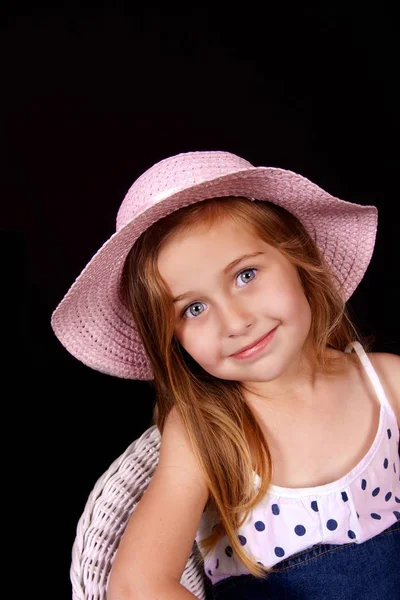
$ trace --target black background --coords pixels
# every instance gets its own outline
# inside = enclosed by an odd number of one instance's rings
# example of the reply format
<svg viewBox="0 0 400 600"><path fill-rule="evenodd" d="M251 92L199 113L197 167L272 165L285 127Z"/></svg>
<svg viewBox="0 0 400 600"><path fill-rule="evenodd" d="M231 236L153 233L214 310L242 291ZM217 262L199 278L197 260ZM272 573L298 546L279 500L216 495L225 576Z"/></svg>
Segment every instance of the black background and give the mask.
<svg viewBox="0 0 400 600"><path fill-rule="evenodd" d="M309 178L334 195L361 204L375 204L380 211L376 247L368 272L351 299L349 308L362 332L377 337L373 350L400 354L398 219L399 130L398 61L394 14L385 4L311 3L299 7L260 2L258 7L249 3L228 10L202 4L183 9L105 2L93 7L71 2L59 6L9 4L2 25L2 74L6 149L2 175L1 224L4 317L6 366L11 385L4 390L3 430L10 435L4 460L15 478L6 480L7 497L14 501L6 507L11 526L11 562L19 574L14 597L21 597L20 587L27 584L29 597L70 599L69 566L76 525L95 481L118 455L150 425L153 397L148 383L114 379L87 368L67 353L50 329L50 314L89 260L114 231L117 210L132 182L153 163L175 153L193 150L225 150L237 153L254 164L292 169Z"/></svg>

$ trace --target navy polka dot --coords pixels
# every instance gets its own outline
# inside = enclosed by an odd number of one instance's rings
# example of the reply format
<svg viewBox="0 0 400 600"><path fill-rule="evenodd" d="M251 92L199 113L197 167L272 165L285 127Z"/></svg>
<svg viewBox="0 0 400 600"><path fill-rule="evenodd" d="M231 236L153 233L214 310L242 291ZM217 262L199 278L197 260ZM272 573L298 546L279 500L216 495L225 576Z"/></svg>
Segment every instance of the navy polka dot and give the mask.
<svg viewBox="0 0 400 600"><path fill-rule="evenodd" d="M371 517L376 520L380 520L381 518L381 516L379 514L375 513L371 513Z"/></svg>
<svg viewBox="0 0 400 600"><path fill-rule="evenodd" d="M400 512L398 511L393 511L393 513L396 517L397 520L400 520Z"/></svg>
<svg viewBox="0 0 400 600"><path fill-rule="evenodd" d="M285 553L283 549L284 548L279 547L275 547L274 551L277 557L283 557Z"/></svg>
<svg viewBox="0 0 400 600"><path fill-rule="evenodd" d="M212 575L212 574L211 570L208 570L208 573L211 577Z"/></svg>
<svg viewBox="0 0 400 600"><path fill-rule="evenodd" d="M366 488L367 483L365 479L362 479L361 486L364 491Z"/></svg>
<svg viewBox="0 0 400 600"><path fill-rule="evenodd" d="M329 519L326 525L328 529L332 531L336 529L338 526L338 525L337 521L333 519Z"/></svg>
<svg viewBox="0 0 400 600"><path fill-rule="evenodd" d="M396 473L396 468L395 463L393 463L394 473Z"/></svg>
<svg viewBox="0 0 400 600"><path fill-rule="evenodd" d="M396 503L400 503L400 499L399 498L395 496L395 499Z"/></svg>
<svg viewBox="0 0 400 600"><path fill-rule="evenodd" d="M217 557L216 568L215 566L216 570L219 566L219 560Z"/></svg>
<svg viewBox="0 0 400 600"><path fill-rule="evenodd" d="M391 439L391 430L389 429L387 430L388 438L389 439Z"/></svg>
<svg viewBox="0 0 400 600"><path fill-rule="evenodd" d="M247 539L244 536L240 535L239 534L238 538L242 546L243 546L247 543Z"/></svg>
<svg viewBox="0 0 400 600"><path fill-rule="evenodd" d="M294 530L297 535L299 536L303 536L306 532L306 530L304 526L302 525L297 525Z"/></svg>
<svg viewBox="0 0 400 600"><path fill-rule="evenodd" d="M356 515L357 513L358 520L360 517L358 513L357 511Z"/></svg>
<svg viewBox="0 0 400 600"><path fill-rule="evenodd" d="M373 495L374 497L378 495L380 491L380 488L378 487L374 489L372 493L372 497Z"/></svg>
<svg viewBox="0 0 400 600"><path fill-rule="evenodd" d="M343 501L346 502L348 501L348 497L346 492L343 492L341 493Z"/></svg>
<svg viewBox="0 0 400 600"><path fill-rule="evenodd" d="M262 563L259 561L257 561L257 565L258 564L262 566L264 566L263 563Z"/></svg>
<svg viewBox="0 0 400 600"><path fill-rule="evenodd" d="M272 513L275 515L279 515L280 511L279 506L277 504L273 504L271 508L272 509Z"/></svg>
<svg viewBox="0 0 400 600"><path fill-rule="evenodd" d="M318 506L317 501L312 501L311 504L311 508L316 512L318 512Z"/></svg>
<svg viewBox="0 0 400 600"><path fill-rule="evenodd" d="M389 459L385 458L383 465L386 470L388 467L388 460Z"/></svg>
<svg viewBox="0 0 400 600"><path fill-rule="evenodd" d="M254 525L257 531L263 531L265 528L265 524L261 521L256 521Z"/></svg>
<svg viewBox="0 0 400 600"><path fill-rule="evenodd" d="M233 551L232 547L228 546L225 548L225 552L228 557L232 557L233 553Z"/></svg>
<svg viewBox="0 0 400 600"><path fill-rule="evenodd" d="M388 492L385 497L385 501L389 501L392 495L392 492Z"/></svg>
<svg viewBox="0 0 400 600"><path fill-rule="evenodd" d="M356 534L351 530L349 530L348 533L348 537L352 539L355 539L356 538Z"/></svg>

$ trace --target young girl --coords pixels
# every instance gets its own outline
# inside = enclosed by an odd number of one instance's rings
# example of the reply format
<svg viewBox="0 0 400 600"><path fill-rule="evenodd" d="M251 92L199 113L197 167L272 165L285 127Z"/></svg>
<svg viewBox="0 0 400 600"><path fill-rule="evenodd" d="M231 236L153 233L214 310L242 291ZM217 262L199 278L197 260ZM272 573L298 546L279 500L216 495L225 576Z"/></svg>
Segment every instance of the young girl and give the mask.
<svg viewBox="0 0 400 600"><path fill-rule="evenodd" d="M334 197L300 175L282 169L253 166L245 160L227 152L191 152L171 157L151 167L131 186L118 211L116 231L86 266L52 316L53 331L70 353L90 367L117 377L154 381L157 400L154 421L162 434L158 468L127 526L116 555L108 585L108 600L194 598L179 582L195 539L198 543L213 598L323 599L394 598L400 589L400 466L399 461L400 357L390 354L367 354L346 311L346 303L364 275L374 247L377 223L376 207L351 204Z"/></svg>

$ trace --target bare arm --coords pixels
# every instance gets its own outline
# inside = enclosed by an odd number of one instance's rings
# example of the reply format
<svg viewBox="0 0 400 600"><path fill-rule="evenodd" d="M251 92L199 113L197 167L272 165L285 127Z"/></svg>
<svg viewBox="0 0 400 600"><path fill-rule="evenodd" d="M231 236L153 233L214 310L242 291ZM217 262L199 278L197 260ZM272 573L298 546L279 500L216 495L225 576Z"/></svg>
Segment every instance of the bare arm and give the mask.
<svg viewBox="0 0 400 600"><path fill-rule="evenodd" d="M197 464L186 433L177 415L171 412L166 421L162 437L158 466L146 490L131 516L123 535L111 570L107 594L108 600L188 600L196 598L179 583L191 552L202 513L208 498L208 489L201 471Z"/></svg>
<svg viewBox="0 0 400 600"><path fill-rule="evenodd" d="M133 595L121 591L120 593L117 592L107 595L107 600L197 600L197 597L195 596L179 583L175 582L168 582L160 589L143 590L141 591L137 590Z"/></svg>
<svg viewBox="0 0 400 600"><path fill-rule="evenodd" d="M380 378L388 399L396 415L399 431L400 429L400 356L388 353L370 353L369 356Z"/></svg>

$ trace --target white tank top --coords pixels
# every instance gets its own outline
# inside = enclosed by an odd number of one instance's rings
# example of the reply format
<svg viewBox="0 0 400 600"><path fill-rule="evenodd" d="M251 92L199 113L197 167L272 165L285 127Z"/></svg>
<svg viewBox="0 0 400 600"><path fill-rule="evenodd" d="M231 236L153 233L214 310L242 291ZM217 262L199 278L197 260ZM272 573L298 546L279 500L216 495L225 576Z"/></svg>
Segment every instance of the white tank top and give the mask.
<svg viewBox="0 0 400 600"><path fill-rule="evenodd" d="M270 567L287 558L316 544L331 544L362 543L383 531L400 518L400 486L399 429L395 414L386 396L377 374L364 350L359 342L352 342L345 351L350 353L354 347L369 378L380 402L380 414L378 430L369 451L349 473L334 482L310 488L287 488L271 485L264 499L252 510L247 519L237 532L240 543L262 565ZM226 535L204 561L204 571L213 584L232 575L249 574L248 570L234 555ZM203 513L195 539L198 542L209 534L213 526L218 520L216 514L208 509ZM260 477L254 472L255 485L259 487Z"/></svg>

